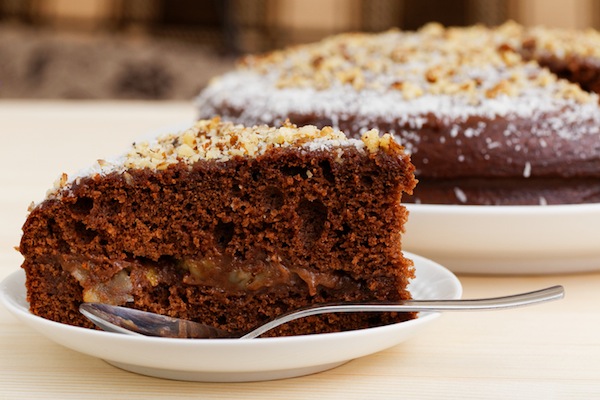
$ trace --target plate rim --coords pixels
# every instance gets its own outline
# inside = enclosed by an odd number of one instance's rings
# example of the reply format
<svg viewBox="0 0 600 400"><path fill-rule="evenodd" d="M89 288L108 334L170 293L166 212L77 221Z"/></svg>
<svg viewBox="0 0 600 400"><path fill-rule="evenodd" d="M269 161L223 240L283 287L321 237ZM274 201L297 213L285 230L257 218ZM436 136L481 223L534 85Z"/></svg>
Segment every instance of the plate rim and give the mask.
<svg viewBox="0 0 600 400"><path fill-rule="evenodd" d="M600 250L596 238L600 232L600 203L538 206L495 206L461 205L405 204L409 214L403 238L403 248L418 253L442 264L455 273L494 275L544 275L562 273L587 272L600 270Z"/></svg>

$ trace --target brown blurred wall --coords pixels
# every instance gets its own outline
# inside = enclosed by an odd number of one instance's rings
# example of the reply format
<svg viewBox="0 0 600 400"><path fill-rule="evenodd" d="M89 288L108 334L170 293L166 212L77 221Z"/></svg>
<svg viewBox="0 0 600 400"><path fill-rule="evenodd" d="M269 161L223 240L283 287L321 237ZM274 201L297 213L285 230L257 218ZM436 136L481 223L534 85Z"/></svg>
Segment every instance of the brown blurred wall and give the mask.
<svg viewBox="0 0 600 400"><path fill-rule="evenodd" d="M294 43L312 41L329 34L352 30L379 31L395 26L406 29L414 29L429 21L436 21L449 25L464 25L478 23L496 25L510 18L525 25L541 25L576 28L597 27L600 23L600 1L596 0L0 0L0 20L19 20L56 29L86 31L90 32L124 30L128 32L161 32L185 37L190 39L207 33L209 29L229 28L234 29L242 51L258 51Z"/></svg>
<svg viewBox="0 0 600 400"><path fill-rule="evenodd" d="M511 19L525 25L574 28L598 27L600 23L600 0L0 0L0 98L141 99L191 99L215 76L233 67L235 59L242 54L266 51L292 44L314 41L331 34L348 31L382 31L390 28L415 29L428 22L435 21L448 25L467 25L478 23L497 25Z"/></svg>

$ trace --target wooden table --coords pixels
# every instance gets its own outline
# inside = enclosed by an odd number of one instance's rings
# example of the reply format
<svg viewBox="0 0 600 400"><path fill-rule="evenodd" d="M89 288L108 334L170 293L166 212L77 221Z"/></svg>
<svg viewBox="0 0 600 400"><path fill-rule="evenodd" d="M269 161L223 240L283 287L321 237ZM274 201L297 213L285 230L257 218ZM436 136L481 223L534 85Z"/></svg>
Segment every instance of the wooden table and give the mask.
<svg viewBox="0 0 600 400"><path fill-rule="evenodd" d="M222 384L178 382L140 376L119 370L97 359L63 348L18 322L6 309L0 306L0 399L84 399L88 398L121 399L177 398L336 399L396 398L417 399L457 398L600 399L600 273L540 276L461 276L465 298L500 295L558 284L564 285L567 295L565 300L529 308L497 312L445 314L419 336L386 351L354 361L327 372L294 379L254 383ZM0 279L20 268L21 256L16 250L29 202L40 200L62 172L74 171L87 166L97 159L118 154L137 137L162 127L192 122L195 111L190 103L91 103L2 101L0 107Z"/></svg>

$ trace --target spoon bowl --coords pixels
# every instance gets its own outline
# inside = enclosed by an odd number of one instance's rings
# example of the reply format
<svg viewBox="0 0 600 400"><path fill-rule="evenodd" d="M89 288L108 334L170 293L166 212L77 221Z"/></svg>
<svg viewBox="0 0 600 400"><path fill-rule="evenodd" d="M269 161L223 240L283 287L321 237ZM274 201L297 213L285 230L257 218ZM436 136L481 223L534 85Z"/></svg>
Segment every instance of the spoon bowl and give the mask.
<svg viewBox="0 0 600 400"><path fill-rule="evenodd" d="M383 302L350 304L346 303L317 304L286 313L258 327L250 332L228 332L218 328L196 322L138 310L130 308L99 303L82 303L79 308L81 313L97 326L105 331L135 335L140 335L175 338L229 338L250 339L255 338L276 327L299 318L329 313L352 312L410 312L433 311L471 311L498 310L532 305L564 298L564 288L560 286L553 286L544 289L501 297L458 300L408 300L398 303Z"/></svg>

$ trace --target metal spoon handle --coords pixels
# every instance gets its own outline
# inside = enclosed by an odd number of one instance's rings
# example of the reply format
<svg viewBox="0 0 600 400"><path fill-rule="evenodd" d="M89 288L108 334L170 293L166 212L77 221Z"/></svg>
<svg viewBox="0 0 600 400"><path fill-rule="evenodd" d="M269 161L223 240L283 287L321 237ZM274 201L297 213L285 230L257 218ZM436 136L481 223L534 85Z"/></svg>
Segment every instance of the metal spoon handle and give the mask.
<svg viewBox="0 0 600 400"><path fill-rule="evenodd" d="M98 303L82 303L79 308L81 313L97 326L108 332L121 333L132 335L151 336L179 338L232 338L241 336L241 334L233 333L197 322L175 318L129 308Z"/></svg>
<svg viewBox="0 0 600 400"><path fill-rule="evenodd" d="M352 304L337 304L315 305L285 314L265 324L240 338L244 339L255 338L276 327L299 318L328 313L353 312L409 312L432 311L464 311L495 310L518 307L560 299L564 297L564 288L560 286L554 286L545 289L514 295L492 298L457 300L407 300L399 303L387 304L376 303Z"/></svg>

